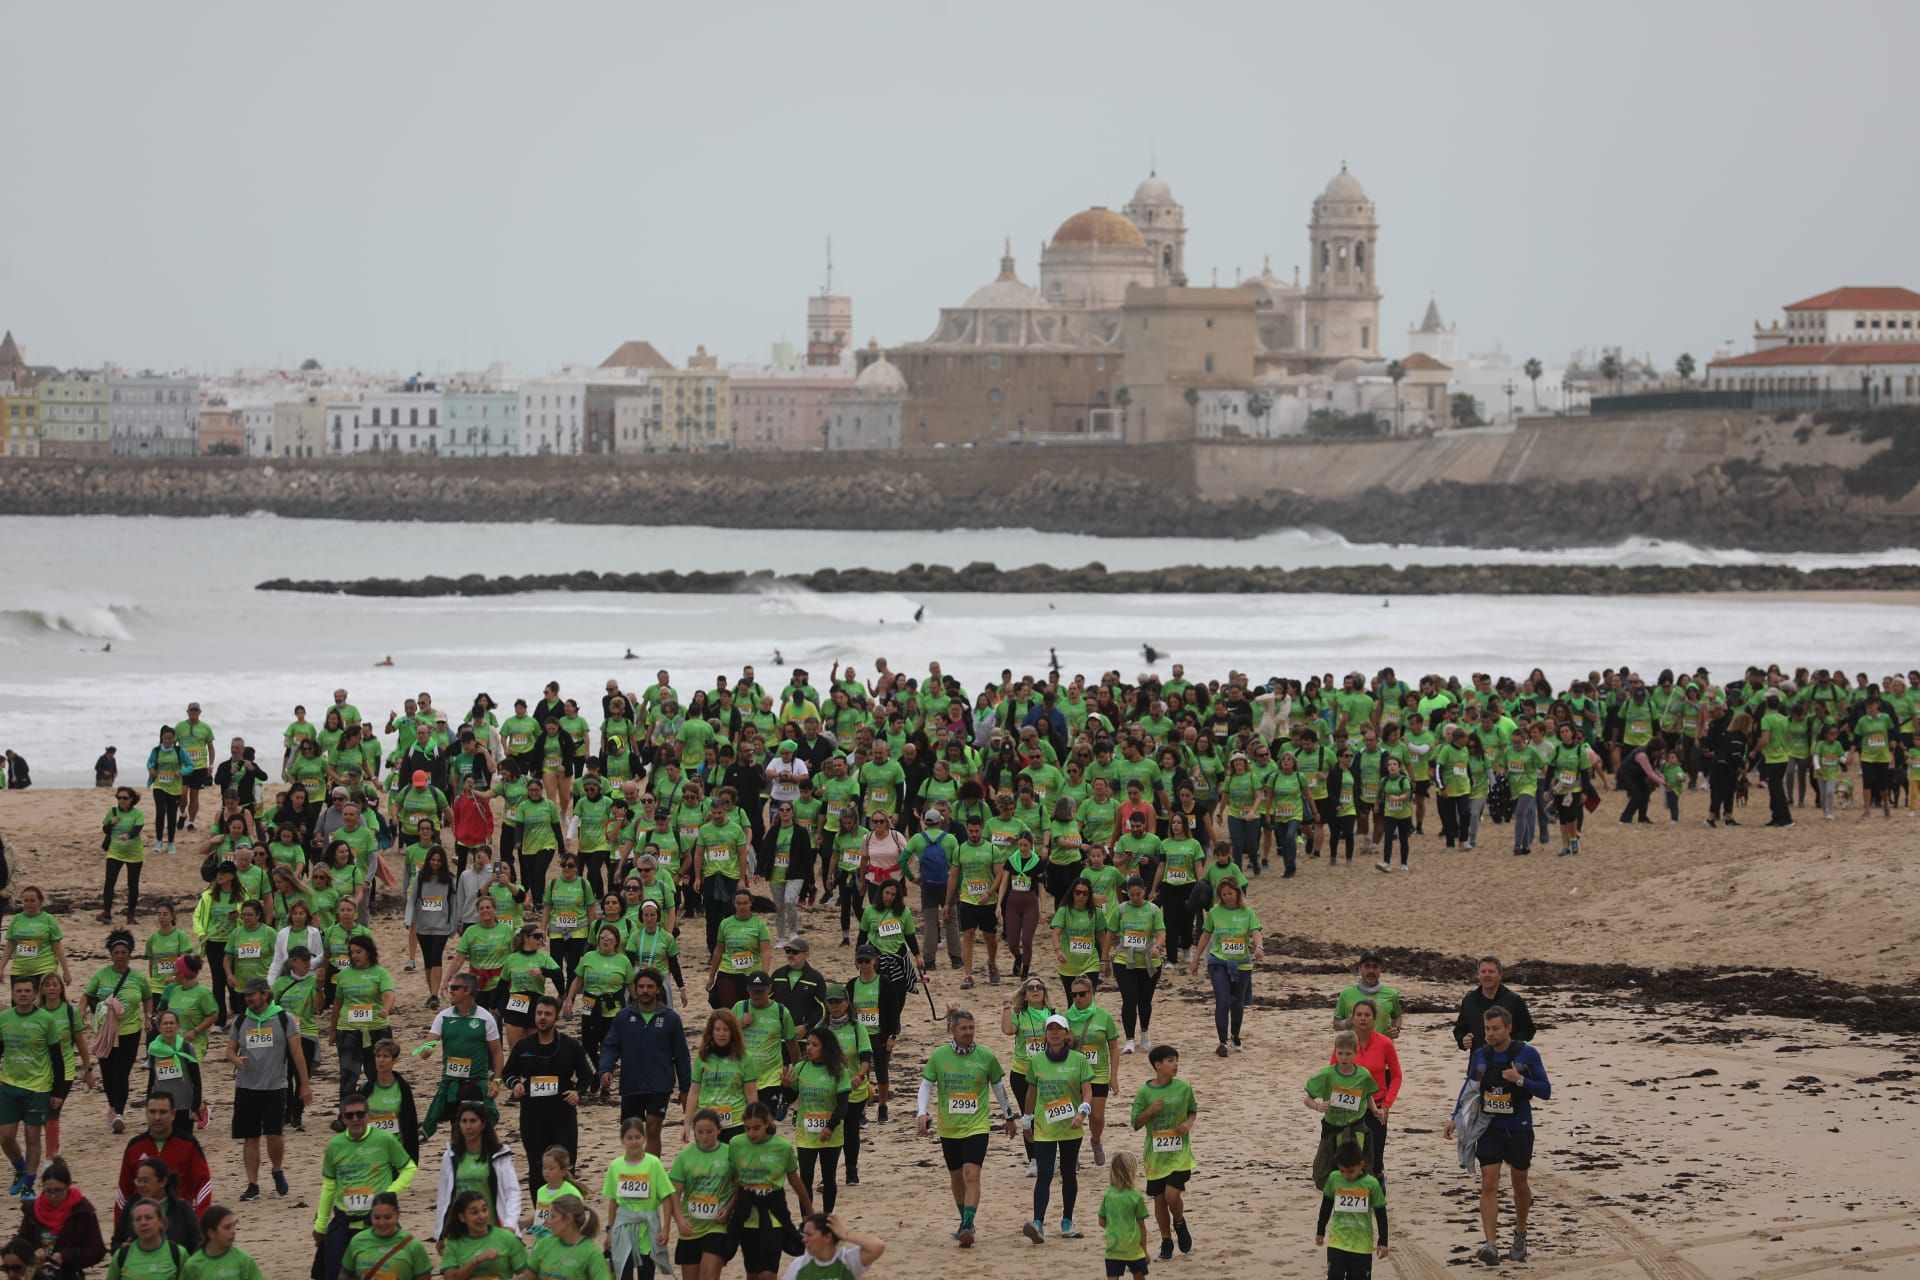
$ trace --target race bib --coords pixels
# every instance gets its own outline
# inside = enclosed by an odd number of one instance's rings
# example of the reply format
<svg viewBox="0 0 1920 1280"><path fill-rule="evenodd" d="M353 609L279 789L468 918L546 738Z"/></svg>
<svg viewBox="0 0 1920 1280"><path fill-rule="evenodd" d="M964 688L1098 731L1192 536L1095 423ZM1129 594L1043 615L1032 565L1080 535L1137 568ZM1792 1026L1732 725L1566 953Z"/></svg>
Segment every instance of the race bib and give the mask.
<svg viewBox="0 0 1920 1280"><path fill-rule="evenodd" d="M1246 944L1244 939L1236 938L1221 938L1218 942L1220 954L1224 956L1237 956L1246 954Z"/></svg>
<svg viewBox="0 0 1920 1280"><path fill-rule="evenodd" d="M164 1082L177 1081L183 1079L183 1070L178 1060L169 1058L155 1061L155 1077L157 1082Z"/></svg>
<svg viewBox="0 0 1920 1280"><path fill-rule="evenodd" d="M369 1211L375 1194L374 1188L369 1187L351 1187L342 1192L340 1200L342 1207L348 1212L354 1214L363 1214Z"/></svg>
<svg viewBox="0 0 1920 1280"><path fill-rule="evenodd" d="M1016 875L1010 878L1010 888L1015 891L1025 892L1031 890L1033 883L1031 877L1024 875Z"/></svg>
<svg viewBox="0 0 1920 1280"><path fill-rule="evenodd" d="M1456 778L1465 779L1468 775L1468 766L1463 764L1455 764L1451 766L1451 775Z"/></svg>
<svg viewBox="0 0 1920 1280"><path fill-rule="evenodd" d="M877 1030L880 1025L880 1017L878 1012L874 1010L861 1010L858 1016L860 1025L871 1030Z"/></svg>
<svg viewBox="0 0 1920 1280"><path fill-rule="evenodd" d="M989 881L969 879L964 882L964 892L969 898L978 899L984 897L989 889Z"/></svg>
<svg viewBox="0 0 1920 1280"><path fill-rule="evenodd" d="M1035 1037L1031 1036L1025 1042L1025 1056L1030 1059L1044 1055L1046 1043L1044 1036Z"/></svg>
<svg viewBox="0 0 1920 1280"><path fill-rule="evenodd" d="M882 787L877 787L869 790L868 804L870 808L886 808L890 806L892 801L892 793L890 788Z"/></svg>
<svg viewBox="0 0 1920 1280"><path fill-rule="evenodd" d="M1362 1094L1357 1090L1335 1088L1331 1093L1329 1100L1330 1105L1333 1109L1343 1111L1358 1111L1362 1104Z"/></svg>
<svg viewBox="0 0 1920 1280"><path fill-rule="evenodd" d="M1091 955L1094 949L1092 940L1084 937L1076 937L1068 939L1068 952L1077 955Z"/></svg>
<svg viewBox="0 0 1920 1280"><path fill-rule="evenodd" d="M419 907L422 912L429 913L442 913L445 909L445 899L443 895L437 894L433 895L422 895L419 901Z"/></svg>
<svg viewBox="0 0 1920 1280"><path fill-rule="evenodd" d="M245 1030L243 1038L245 1049L269 1051L274 1047L275 1037L271 1026L250 1026Z"/></svg>
<svg viewBox="0 0 1920 1280"><path fill-rule="evenodd" d="M398 1136L399 1132L399 1121L396 1113L375 1113L370 1118L370 1127Z"/></svg>
<svg viewBox="0 0 1920 1280"><path fill-rule="evenodd" d="M1370 1196L1365 1190L1337 1190L1334 1197L1334 1211L1341 1213L1367 1213L1370 1208Z"/></svg>
<svg viewBox="0 0 1920 1280"><path fill-rule="evenodd" d="M530 1097L538 1098L547 1097L557 1097L560 1093L558 1076L534 1076L529 1079L528 1086L528 1093Z"/></svg>
<svg viewBox="0 0 1920 1280"><path fill-rule="evenodd" d="M751 951L737 951L729 953L729 966L736 971L744 971L753 967L757 959L756 953Z"/></svg>
<svg viewBox="0 0 1920 1280"><path fill-rule="evenodd" d="M1123 949L1131 951L1145 951L1149 945L1149 938L1143 931L1128 930L1122 934L1122 943Z"/></svg>
<svg viewBox="0 0 1920 1280"><path fill-rule="evenodd" d="M516 1014L524 1014L528 1012L531 1006L531 996L527 993L509 993L506 1007L508 1012Z"/></svg>
<svg viewBox="0 0 1920 1280"><path fill-rule="evenodd" d="M258 960L262 953L262 946L257 942L247 942L236 945L236 959L243 960Z"/></svg>
<svg viewBox="0 0 1920 1280"><path fill-rule="evenodd" d="M808 1113L803 1116L803 1125L804 1131L810 1134L821 1135L829 1132L831 1125L831 1113Z"/></svg>
<svg viewBox="0 0 1920 1280"><path fill-rule="evenodd" d="M729 1104L715 1104L710 1107L717 1114L719 1121L719 1125L722 1130L732 1127L733 1119L733 1106Z"/></svg>
<svg viewBox="0 0 1920 1280"><path fill-rule="evenodd" d="M1047 1124L1059 1124L1068 1122L1074 1114L1076 1109L1071 1102L1064 1102L1046 1106L1042 1115Z"/></svg>
<svg viewBox="0 0 1920 1280"><path fill-rule="evenodd" d="M949 1114L959 1116L973 1116L979 1113L979 1098L977 1094L955 1094L948 1097L947 1108Z"/></svg>
<svg viewBox="0 0 1920 1280"><path fill-rule="evenodd" d="M774 863L774 870L785 873L790 867L790 850L781 850L776 852Z"/></svg>
<svg viewBox="0 0 1920 1280"><path fill-rule="evenodd" d="M623 1174L618 1176L616 1184L618 1198L625 1200L649 1201L651 1197L650 1177L643 1175Z"/></svg>
<svg viewBox="0 0 1920 1280"><path fill-rule="evenodd" d="M371 1025L376 1019L376 1010L374 1006L363 1004L348 1005L347 1011L347 1020L350 1025Z"/></svg>
<svg viewBox="0 0 1920 1280"><path fill-rule="evenodd" d="M723 848L707 848L705 862L709 870L726 865L729 861L731 856L731 850Z"/></svg>
<svg viewBox="0 0 1920 1280"><path fill-rule="evenodd" d="M1877 751L1883 749L1887 746L1887 738L1884 733L1874 732L1867 735L1866 743L1868 748Z"/></svg>
<svg viewBox="0 0 1920 1280"><path fill-rule="evenodd" d="M1508 1116L1514 1114L1514 1106L1512 1094L1506 1087L1485 1089L1482 1095L1482 1109L1486 1115Z"/></svg>
<svg viewBox="0 0 1920 1280"><path fill-rule="evenodd" d="M900 936L902 932L902 924L899 919L882 919L877 925L876 936L883 938L895 938Z"/></svg>
<svg viewBox="0 0 1920 1280"><path fill-rule="evenodd" d="M1158 1130L1151 1133L1152 1148L1154 1152L1162 1154L1178 1153L1184 1149L1184 1136L1173 1130Z"/></svg>
<svg viewBox="0 0 1920 1280"><path fill-rule="evenodd" d="M689 1194L687 1198L688 1217L704 1221L713 1221L719 1217L720 1204L717 1196L700 1194Z"/></svg>
<svg viewBox="0 0 1920 1280"><path fill-rule="evenodd" d="M553 928L560 931L573 931L579 927L579 914L572 911L558 911L554 913L552 922Z"/></svg>
<svg viewBox="0 0 1920 1280"><path fill-rule="evenodd" d="M446 1077L456 1079L465 1079L471 1076L471 1059L463 1057L449 1057L445 1058L444 1065L444 1073Z"/></svg>
<svg viewBox="0 0 1920 1280"><path fill-rule="evenodd" d="M1089 1065L1098 1068L1101 1051L1101 1047L1097 1045L1085 1045L1081 1050L1083 1056Z"/></svg>
<svg viewBox="0 0 1920 1280"><path fill-rule="evenodd" d="M36 959L40 953L39 943L35 941L20 941L15 944L15 959Z"/></svg>

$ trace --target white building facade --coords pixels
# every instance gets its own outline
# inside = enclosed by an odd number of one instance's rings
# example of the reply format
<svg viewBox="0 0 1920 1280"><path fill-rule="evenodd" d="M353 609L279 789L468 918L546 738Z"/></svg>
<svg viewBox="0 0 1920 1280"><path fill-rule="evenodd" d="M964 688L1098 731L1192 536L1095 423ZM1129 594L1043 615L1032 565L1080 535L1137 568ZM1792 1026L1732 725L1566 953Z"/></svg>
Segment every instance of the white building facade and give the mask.
<svg viewBox="0 0 1920 1280"><path fill-rule="evenodd" d="M519 397L520 430L516 448L521 455L574 455L582 452L586 391L590 378L589 370L579 369L522 383Z"/></svg>
<svg viewBox="0 0 1920 1280"><path fill-rule="evenodd" d="M130 375L110 370L108 382L109 452L114 457L188 457L194 455L199 411L199 392L197 379L146 374Z"/></svg>
<svg viewBox="0 0 1920 1280"><path fill-rule="evenodd" d="M445 428L440 451L445 456L466 457L502 456L517 453L521 422L520 397L516 391L484 388L456 388L445 391L443 406Z"/></svg>

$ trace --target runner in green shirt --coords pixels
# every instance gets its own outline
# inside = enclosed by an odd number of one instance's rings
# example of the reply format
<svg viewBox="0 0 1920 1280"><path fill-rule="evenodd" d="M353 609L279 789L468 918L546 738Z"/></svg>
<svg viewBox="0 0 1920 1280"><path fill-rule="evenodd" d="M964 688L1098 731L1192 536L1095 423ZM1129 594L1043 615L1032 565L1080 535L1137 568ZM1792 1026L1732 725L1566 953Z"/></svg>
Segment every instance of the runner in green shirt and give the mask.
<svg viewBox="0 0 1920 1280"><path fill-rule="evenodd" d="M612 1264L622 1276L627 1275L629 1258L638 1270L639 1260L648 1259L665 1241L655 1239L652 1223L657 1220L663 1229L673 1221L670 1203L676 1191L660 1158L647 1150L645 1118L633 1115L622 1122L620 1135L624 1153L610 1162L601 1184Z"/></svg>
<svg viewBox="0 0 1920 1280"><path fill-rule="evenodd" d="M214 1206L202 1216L203 1237L201 1251L188 1258L179 1273L180 1280L264 1280L263 1274L256 1262L246 1253L236 1247L238 1217L232 1210L222 1206ZM464 1276L453 1280L465 1280Z"/></svg>
<svg viewBox="0 0 1920 1280"><path fill-rule="evenodd" d="M1325 1178L1314 1245L1328 1248L1328 1275L1357 1274L1347 1263L1354 1255L1370 1260L1375 1254L1383 1259L1389 1255L1386 1195L1379 1181L1365 1171L1365 1158L1359 1146L1343 1143L1335 1152L1336 1169Z"/></svg>
<svg viewBox="0 0 1920 1280"><path fill-rule="evenodd" d="M1091 885L1087 880L1076 880L1071 885L1062 903L1050 920L1063 994L1070 994L1075 977L1096 973L1109 966L1111 940L1103 914L1093 906Z"/></svg>
<svg viewBox="0 0 1920 1280"><path fill-rule="evenodd" d="M1239 887L1229 880L1218 885L1216 900L1203 916L1198 940L1189 967L1191 975L1199 973L1200 957L1204 953L1214 993L1214 1021L1220 1040L1215 1054L1224 1058L1229 1052L1229 1037L1234 1052L1242 1048L1240 1032L1244 1013L1251 1001L1253 964L1264 957L1262 926L1257 914L1245 906Z"/></svg>
<svg viewBox="0 0 1920 1280"><path fill-rule="evenodd" d="M1135 1187L1136 1161L1129 1153L1117 1153L1109 1169L1110 1184L1102 1196L1099 1219L1104 1235L1104 1252L1107 1273L1116 1275L1124 1270L1139 1279L1147 1274L1146 1249L1146 1222L1151 1213L1145 1196Z"/></svg>
<svg viewBox="0 0 1920 1280"><path fill-rule="evenodd" d="M1377 1122L1385 1123L1375 1096L1382 1090L1370 1071L1356 1063L1357 1037L1353 1031L1342 1031L1334 1034L1334 1062L1317 1070L1303 1085L1302 1105L1322 1116L1319 1144L1314 1161L1313 1176L1316 1185L1324 1185L1326 1176L1333 1168L1335 1151L1342 1142L1351 1141L1365 1148L1366 1127L1361 1123L1370 1113Z"/></svg>
<svg viewBox="0 0 1920 1280"><path fill-rule="evenodd" d="M527 1253L516 1231L492 1224L492 1208L485 1192L476 1190L464 1190L455 1195L441 1231L441 1275L444 1280L512 1280L527 1268Z"/></svg>
<svg viewBox="0 0 1920 1280"><path fill-rule="evenodd" d="M0 1013L0 1143L15 1160L15 1176L10 1195L29 1194L39 1168L42 1129L50 1115L50 1097L57 1084L71 1077L73 1068L59 1048L63 1027L41 1005L38 979L15 971L11 982L12 1006ZM21 1123L25 1123L24 1163L17 1154L16 1134Z"/></svg>
<svg viewBox="0 0 1920 1280"><path fill-rule="evenodd" d="M1022 1122L1029 1126L1038 1167L1033 1199L1034 1216L1023 1228L1023 1235L1036 1244L1044 1242L1044 1225L1055 1165L1060 1163L1065 1174L1077 1163L1080 1143L1092 1108L1092 1066L1074 1046L1068 1017L1055 1013L1046 1019L1044 1046L1028 1061L1028 1114ZM1077 1193L1077 1178L1063 1177L1061 1236L1074 1239L1078 1234L1072 1219Z"/></svg>
<svg viewBox="0 0 1920 1280"><path fill-rule="evenodd" d="M683 1248L719 1236L712 1250L702 1244L690 1252L718 1254L723 1264L734 1253L729 1214L738 1184L728 1148L720 1142L720 1127L716 1115L703 1111L693 1116L693 1142L681 1148L667 1172L675 1197L671 1207L675 1226L681 1236ZM679 1256L681 1266L698 1266L698 1257Z"/></svg>
<svg viewBox="0 0 1920 1280"><path fill-rule="evenodd" d="M64 981L71 985L71 976L64 945L64 935L57 917L45 910L45 898L40 888L29 886L21 894L22 912L7 922L5 954L0 955L0 970L10 969L15 976L37 978L57 969Z"/></svg>
<svg viewBox="0 0 1920 1280"><path fill-rule="evenodd" d="M718 1116L723 1139L730 1140L742 1132L747 1105L759 1099L758 1081L761 1064L747 1055L746 1040L736 1016L728 1009L711 1010L691 1062L692 1083L684 1099L688 1127L695 1113L708 1109Z"/></svg>
<svg viewBox="0 0 1920 1280"><path fill-rule="evenodd" d="M376 1195L369 1217L370 1225L352 1236L346 1245L341 1264L343 1274L365 1280L427 1280L435 1271L432 1259L420 1241L401 1230L396 1196Z"/></svg>
<svg viewBox="0 0 1920 1280"><path fill-rule="evenodd" d="M1173 1257L1176 1234L1181 1252L1192 1252L1192 1237L1185 1220L1183 1192L1195 1167L1191 1135L1197 1115L1197 1099L1189 1083L1178 1077L1179 1055L1172 1045L1157 1045L1148 1055L1154 1078L1143 1084L1134 1096L1130 1116L1132 1128L1143 1133L1143 1165L1147 1180L1146 1195L1152 1200L1160 1240L1159 1257L1164 1260Z"/></svg>
<svg viewBox="0 0 1920 1280"><path fill-rule="evenodd" d="M1105 1162L1104 1135L1107 1098L1118 1083L1118 1062L1113 1050L1122 1035L1111 1014L1094 1002L1094 987L1091 977L1081 977L1074 982L1071 992L1072 999L1066 1011L1075 1050L1084 1057L1092 1071L1092 1112L1089 1133L1096 1167Z"/></svg>
<svg viewBox="0 0 1920 1280"><path fill-rule="evenodd" d="M1006 1131L1010 1137L1019 1131L1018 1109L1007 1096L1001 1066L990 1050L976 1043L976 1023L970 1012L956 1009L947 1015L951 1042L935 1047L923 1069L915 1127L922 1138L937 1128L959 1221L954 1237L964 1249L974 1244L976 1216L980 1198L981 1167L986 1154L990 1126L989 1089L999 1099L1006 1116Z"/></svg>
<svg viewBox="0 0 1920 1280"><path fill-rule="evenodd" d="M851 1102L852 1074L837 1037L829 1026L809 1027L803 1042L804 1059L785 1068L782 1084L794 1092L795 1144L801 1180L812 1188L816 1164L820 1175L820 1204L829 1213L837 1198L836 1168L845 1144L844 1121Z"/></svg>

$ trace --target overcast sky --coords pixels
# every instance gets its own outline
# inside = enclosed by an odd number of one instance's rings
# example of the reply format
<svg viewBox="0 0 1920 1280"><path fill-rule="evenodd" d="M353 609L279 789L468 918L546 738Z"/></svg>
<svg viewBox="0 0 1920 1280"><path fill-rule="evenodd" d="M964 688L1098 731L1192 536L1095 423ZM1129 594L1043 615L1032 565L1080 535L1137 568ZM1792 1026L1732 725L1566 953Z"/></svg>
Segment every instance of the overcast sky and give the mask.
<svg viewBox="0 0 1920 1280"><path fill-rule="evenodd" d="M1920 176L1912 67L1920 10L1916 3L1511 5L904 4L140 3L10 5L0 103L10 142L0 195L0 319L39 364L222 368L316 357L328 365L448 371L508 359L524 374L603 357L625 338L648 338L678 361L699 343L731 360L764 359L769 342L798 339L831 233L835 288L853 296L858 340L915 341L994 272L1005 234L1031 283L1039 244L1076 209L1125 203L1153 156L1187 212L1192 281L1304 264L1308 206L1344 158L1378 205L1386 349L1396 354L1433 293L1463 346L1561 360L1572 348L1613 342L1660 359L1707 352L1787 302L1837 284L1920 284Z"/></svg>

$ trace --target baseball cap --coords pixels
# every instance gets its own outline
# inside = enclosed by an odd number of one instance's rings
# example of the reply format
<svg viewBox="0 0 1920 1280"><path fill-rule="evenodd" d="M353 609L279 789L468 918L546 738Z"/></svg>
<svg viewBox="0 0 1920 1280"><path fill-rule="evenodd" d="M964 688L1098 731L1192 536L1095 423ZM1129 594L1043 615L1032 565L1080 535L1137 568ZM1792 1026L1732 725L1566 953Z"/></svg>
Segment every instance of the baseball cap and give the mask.
<svg viewBox="0 0 1920 1280"><path fill-rule="evenodd" d="M783 950L790 953L810 953L810 944L804 937L796 936L784 943Z"/></svg>
<svg viewBox="0 0 1920 1280"><path fill-rule="evenodd" d="M824 993L824 998L828 1001L846 1001L848 997L846 986L839 984L834 984L826 987Z"/></svg>
<svg viewBox="0 0 1920 1280"><path fill-rule="evenodd" d="M768 976L763 972L756 972L749 978L748 983L749 988L755 990L762 990L770 988L771 982Z"/></svg>
<svg viewBox="0 0 1920 1280"><path fill-rule="evenodd" d="M855 949L855 960L877 959L880 953L876 948L868 944L862 944Z"/></svg>
<svg viewBox="0 0 1920 1280"><path fill-rule="evenodd" d="M1056 1025L1064 1029L1071 1030L1071 1025L1067 1018L1060 1014L1053 1014L1046 1019L1045 1027L1050 1028Z"/></svg>
<svg viewBox="0 0 1920 1280"><path fill-rule="evenodd" d="M416 770L412 775L412 786L422 788L427 786L430 779L429 774L424 770Z"/></svg>
<svg viewBox="0 0 1920 1280"><path fill-rule="evenodd" d="M798 746L797 742L792 739L783 739L779 744L777 750L780 752L797 752Z"/></svg>
<svg viewBox="0 0 1920 1280"><path fill-rule="evenodd" d="M1363 964L1371 962L1374 963L1384 963L1384 959L1380 953L1374 950L1368 950L1361 955L1359 963Z"/></svg>
<svg viewBox="0 0 1920 1280"><path fill-rule="evenodd" d="M244 989L244 994L271 994L271 984L265 977L255 977L248 980Z"/></svg>

